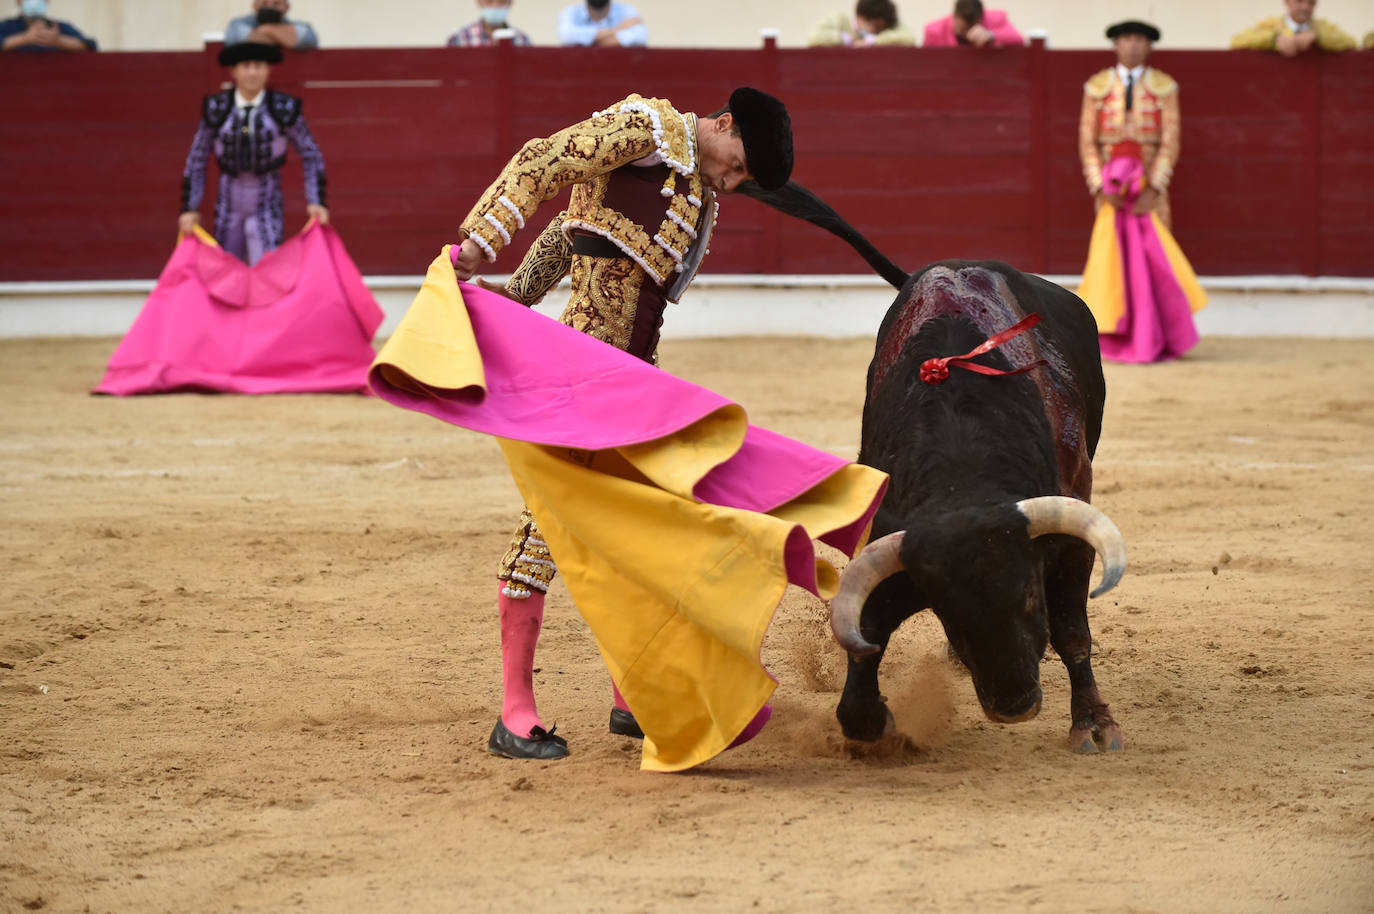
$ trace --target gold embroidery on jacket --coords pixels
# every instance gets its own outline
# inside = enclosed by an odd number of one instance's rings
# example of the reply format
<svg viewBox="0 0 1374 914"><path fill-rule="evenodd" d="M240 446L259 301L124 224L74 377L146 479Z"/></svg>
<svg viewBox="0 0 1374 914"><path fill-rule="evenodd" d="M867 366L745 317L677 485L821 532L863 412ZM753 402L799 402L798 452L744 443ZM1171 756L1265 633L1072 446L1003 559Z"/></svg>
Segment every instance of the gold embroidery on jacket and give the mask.
<svg viewBox="0 0 1374 914"><path fill-rule="evenodd" d="M571 272L572 296L561 318L561 322L623 351L628 349L633 333L640 293L645 277L644 271L629 258L608 258L573 255Z"/></svg>
<svg viewBox="0 0 1374 914"><path fill-rule="evenodd" d="M539 303L570 269L572 257L571 245L562 232L562 223L567 211L562 211L554 218L536 240L505 285L508 295L521 303L531 307Z"/></svg>
<svg viewBox="0 0 1374 914"><path fill-rule="evenodd" d="M539 205L569 185L575 185L563 224L565 235L578 228L611 239L661 286L678 271L702 222L703 186L697 157L695 116L681 114L664 100L632 95L602 111L549 137L526 142L462 223L463 234L477 242L487 259L493 261ZM670 167L662 190L665 200L662 224L644 227L604 204L609 172L636 162L649 165L661 162Z"/></svg>
<svg viewBox="0 0 1374 914"><path fill-rule="evenodd" d="M1079 149L1085 180L1091 193L1101 189L1101 168L1113 156L1115 147L1124 142L1135 142L1140 148L1140 154L1149 184L1159 191L1167 191L1179 153L1181 118L1176 80L1164 73L1149 67L1133 92L1132 111L1125 110L1125 87L1113 67L1096 74L1085 83L1079 130Z"/></svg>
<svg viewBox="0 0 1374 914"><path fill-rule="evenodd" d="M556 565L528 507L524 507L506 552L499 565L498 579L507 582L502 592L508 597L514 599L527 599L533 591L545 594L557 571Z"/></svg>

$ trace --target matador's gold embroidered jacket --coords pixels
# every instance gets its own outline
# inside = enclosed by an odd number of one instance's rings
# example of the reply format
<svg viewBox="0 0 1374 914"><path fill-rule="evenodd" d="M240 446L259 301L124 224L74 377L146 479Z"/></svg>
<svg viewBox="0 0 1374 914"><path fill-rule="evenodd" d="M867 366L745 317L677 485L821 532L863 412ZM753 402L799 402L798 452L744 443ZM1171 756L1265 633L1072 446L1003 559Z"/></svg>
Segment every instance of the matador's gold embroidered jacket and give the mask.
<svg viewBox="0 0 1374 914"><path fill-rule="evenodd" d="M1149 185L1162 193L1167 191L1179 153L1181 119L1176 80L1159 70L1147 67L1133 91L1132 111L1125 110L1125 86L1113 66L1098 72L1085 83L1079 131L1079 147L1085 180L1090 192L1096 194L1102 186L1101 166L1130 143L1137 144Z"/></svg>
<svg viewBox="0 0 1374 914"><path fill-rule="evenodd" d="M492 262L539 206L568 185L575 185L561 228L566 237L579 230L606 237L640 265L657 285L669 287L667 298L675 302L703 256L716 213L714 195L704 191L697 152L695 115L678 113L667 101L633 95L551 136L528 141L512 159L462 223L463 236L472 238ZM625 167L667 165L667 177L660 190L664 206L659 224L645 225L606 204L611 172Z"/></svg>

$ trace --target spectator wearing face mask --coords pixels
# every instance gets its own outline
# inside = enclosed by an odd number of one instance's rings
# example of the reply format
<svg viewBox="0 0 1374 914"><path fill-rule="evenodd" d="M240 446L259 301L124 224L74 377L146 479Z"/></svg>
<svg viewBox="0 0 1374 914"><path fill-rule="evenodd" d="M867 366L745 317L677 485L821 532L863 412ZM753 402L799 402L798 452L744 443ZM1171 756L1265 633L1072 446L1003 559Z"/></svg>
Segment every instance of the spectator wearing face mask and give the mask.
<svg viewBox="0 0 1374 914"><path fill-rule="evenodd" d="M811 47L834 46L865 47L870 46L913 46L915 42L914 34L899 24L896 5L890 0L858 0L853 14L839 13L821 22L813 31L807 43Z"/></svg>
<svg viewBox="0 0 1374 914"><path fill-rule="evenodd" d="M514 0L475 0L480 15L480 19L455 32L449 38L447 44L452 47L490 46L496 43L494 35L497 30L507 29L514 33L513 43L518 46L528 46L532 43L526 32L509 26L509 12Z"/></svg>
<svg viewBox="0 0 1374 914"><path fill-rule="evenodd" d="M37 53L94 51L98 49L96 41L85 36L69 23L53 20L48 17L48 0L17 0L20 14L10 19L0 20L0 51Z"/></svg>
<svg viewBox="0 0 1374 914"><path fill-rule="evenodd" d="M318 38L312 26L308 23L289 19L286 14L290 11L290 0L253 0L252 13L232 20L225 29L225 46L248 42L273 45L286 49L301 51L318 49Z"/></svg>
<svg viewBox="0 0 1374 914"><path fill-rule="evenodd" d="M630 4L608 0L586 0L565 8L560 15L558 30L560 43L564 45L591 46L648 46L648 32L642 16Z"/></svg>

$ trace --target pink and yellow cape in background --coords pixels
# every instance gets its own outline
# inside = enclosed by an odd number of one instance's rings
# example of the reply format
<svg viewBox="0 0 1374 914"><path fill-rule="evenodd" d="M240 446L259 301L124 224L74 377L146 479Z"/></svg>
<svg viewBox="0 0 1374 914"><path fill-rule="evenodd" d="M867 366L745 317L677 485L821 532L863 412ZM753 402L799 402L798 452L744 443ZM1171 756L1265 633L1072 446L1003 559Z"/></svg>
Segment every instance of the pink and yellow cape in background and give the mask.
<svg viewBox="0 0 1374 914"><path fill-rule="evenodd" d="M202 389L244 394L366 391L366 373L375 354L370 341L384 316L336 232L314 221L252 267L222 249L200 226L179 242L140 313L111 358L96 393L127 395Z"/></svg>
<svg viewBox="0 0 1374 914"><path fill-rule="evenodd" d="M760 710L777 685L759 660L764 634L789 582L827 599L835 592L838 574L814 549L815 538L851 556L862 546L886 484L886 475L749 424L743 407L493 293L456 281L446 248L430 267L424 285L397 330L378 355L369 377L374 393L384 400L497 438L523 497L538 521L577 608L590 627L608 668L645 733L642 768L670 772L700 764L726 749Z"/></svg>
<svg viewBox="0 0 1374 914"><path fill-rule="evenodd" d="M1103 168L1103 191L1124 195L1120 211L1107 202L1100 208L1093 229L1088 258L1077 294L1089 307L1098 323L1102 357L1119 362L1151 362L1175 358L1193 347L1199 338L1191 315L1208 303L1192 268L1169 230L1154 213L1135 215L1130 209L1143 188L1143 170L1139 159L1118 156Z"/></svg>

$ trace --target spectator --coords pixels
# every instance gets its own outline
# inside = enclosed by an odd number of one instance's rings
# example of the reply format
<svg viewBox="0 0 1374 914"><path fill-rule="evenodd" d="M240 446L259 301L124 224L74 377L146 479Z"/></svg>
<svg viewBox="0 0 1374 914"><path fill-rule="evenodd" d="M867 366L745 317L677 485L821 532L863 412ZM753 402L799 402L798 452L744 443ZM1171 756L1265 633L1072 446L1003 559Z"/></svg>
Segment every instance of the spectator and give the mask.
<svg viewBox="0 0 1374 914"><path fill-rule="evenodd" d="M529 46L531 41L528 35L523 31L515 29L508 24L509 13L513 0L476 0L480 18L452 34L447 42L448 46L459 47L489 46L496 43L493 33L506 28L514 33L513 43L518 46Z"/></svg>
<svg viewBox="0 0 1374 914"><path fill-rule="evenodd" d="M0 20L0 51L37 53L94 51L98 49L96 41L85 36L69 23L48 18L48 0L17 0L20 14L10 19Z"/></svg>
<svg viewBox="0 0 1374 914"><path fill-rule="evenodd" d="M225 29L225 46L249 42L275 45L287 49L302 51L318 49L319 44L316 33L309 23L291 20L285 16L290 8L290 0L252 0L253 13L232 20Z"/></svg>
<svg viewBox="0 0 1374 914"><path fill-rule="evenodd" d="M1326 52L1339 52L1353 50L1357 47L1354 37L1327 20L1314 18L1316 0L1285 0L1286 15L1267 19L1234 36L1231 42L1231 49L1272 50L1286 57L1293 57L1314 47Z"/></svg>
<svg viewBox="0 0 1374 914"><path fill-rule="evenodd" d="M201 120L183 171L181 212L177 226L182 234L190 234L197 223L206 184L206 165L211 154L216 155L220 171L214 234L221 247L252 265L284 242L280 172L285 163L287 143L295 147L303 162L308 215L325 225L330 221L325 202L326 179L324 159L306 124L300 99L268 88L270 65L282 61L282 50L276 45L254 42L226 45L219 54L220 65L231 68L235 87L203 98Z"/></svg>
<svg viewBox="0 0 1374 914"><path fill-rule="evenodd" d="M646 46L648 42L648 31L643 19L635 8L626 3L609 0L585 0L585 2L566 7L560 15L558 30L560 43L564 45L597 46Z"/></svg>
<svg viewBox="0 0 1374 914"><path fill-rule="evenodd" d="M1011 45L1022 45L1024 41L1021 35L1011 23L1006 11L985 9L980 0L956 0L952 15L931 22L925 25L923 47L952 47L959 46L992 47Z"/></svg>
<svg viewBox="0 0 1374 914"><path fill-rule="evenodd" d="M813 31L808 42L809 46L842 46L862 47L879 45L892 46L915 46L914 34L899 24L896 6L891 0L858 0L853 15L838 13L820 23Z"/></svg>

